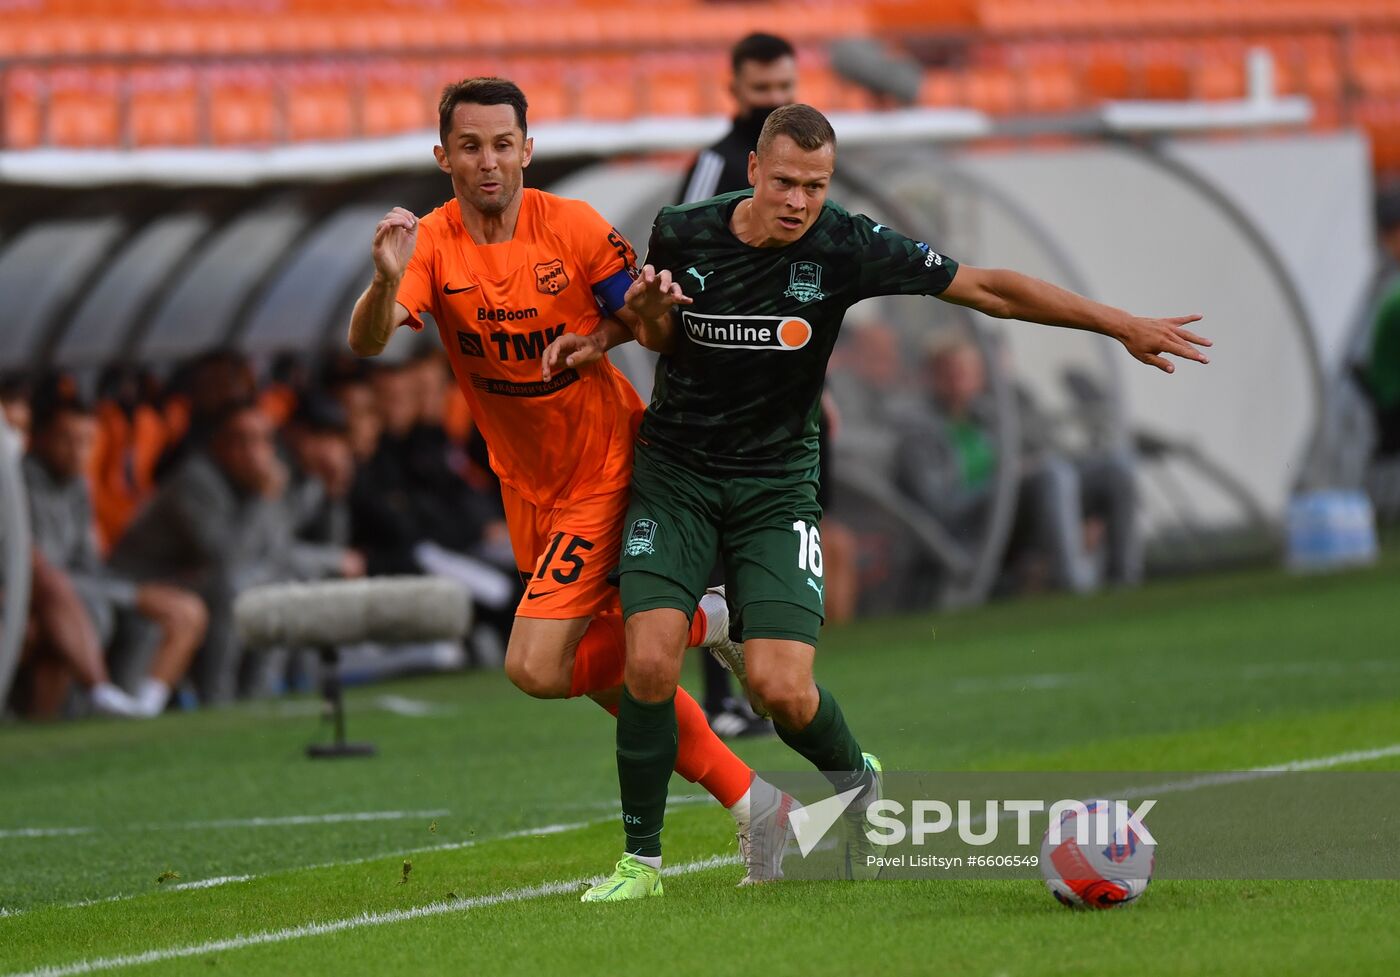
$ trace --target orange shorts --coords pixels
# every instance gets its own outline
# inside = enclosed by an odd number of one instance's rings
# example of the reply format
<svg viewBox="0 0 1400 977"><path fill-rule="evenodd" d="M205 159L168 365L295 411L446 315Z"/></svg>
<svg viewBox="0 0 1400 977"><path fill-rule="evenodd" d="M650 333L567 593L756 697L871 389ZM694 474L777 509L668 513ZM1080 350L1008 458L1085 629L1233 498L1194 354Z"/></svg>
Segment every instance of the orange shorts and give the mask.
<svg viewBox="0 0 1400 977"><path fill-rule="evenodd" d="M520 617L559 620L588 617L619 605L619 588L608 579L617 568L620 553L621 531L630 496L627 487L612 493L566 502L545 510L522 498L507 485L502 483L502 499L516 562L527 586L516 613Z"/></svg>

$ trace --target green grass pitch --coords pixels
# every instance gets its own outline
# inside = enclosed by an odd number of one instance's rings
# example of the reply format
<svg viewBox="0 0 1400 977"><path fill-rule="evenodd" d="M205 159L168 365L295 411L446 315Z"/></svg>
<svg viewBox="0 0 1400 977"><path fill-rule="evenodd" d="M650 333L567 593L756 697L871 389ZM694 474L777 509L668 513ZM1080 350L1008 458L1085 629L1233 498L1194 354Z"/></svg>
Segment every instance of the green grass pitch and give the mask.
<svg viewBox="0 0 1400 977"><path fill-rule="evenodd" d="M862 973L897 974L1394 974L1400 970L1400 882L1156 882L1136 905L1109 913L1072 913L1058 906L1038 881L793 883L740 890L729 817L675 779L667 825L667 896L638 905L581 906L578 882L609 870L620 848L611 724L591 703L530 701L497 674L472 674L356 690L350 698L351 735L380 745L377 759L311 763L300 750L317 732L315 704L302 698L132 724L101 722L0 729L0 977L91 973L276 975ZM1166 583L1091 599L1048 598L953 615L872 622L829 632L819 655L818 676L837 693L860 738L893 769L1227 770L1400 745L1400 558L1370 570L1314 579L1259 572ZM738 750L758 769L800 765L778 741L741 742ZM1364 765L1400 770L1395 751Z"/></svg>

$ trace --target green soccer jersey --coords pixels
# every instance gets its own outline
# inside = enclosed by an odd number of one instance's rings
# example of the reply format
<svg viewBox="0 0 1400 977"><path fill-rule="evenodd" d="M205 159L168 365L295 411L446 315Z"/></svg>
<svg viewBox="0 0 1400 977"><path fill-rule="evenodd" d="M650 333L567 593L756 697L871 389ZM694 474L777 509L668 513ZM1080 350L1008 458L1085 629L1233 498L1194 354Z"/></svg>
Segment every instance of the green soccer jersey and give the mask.
<svg viewBox="0 0 1400 977"><path fill-rule="evenodd" d="M652 401L642 421L639 441L692 468L720 475L777 475L811 470L818 464L818 417L826 368L847 308L864 298L894 294L939 294L952 283L957 262L865 216L850 213L829 200L803 237L788 246L756 248L741 242L730 229L730 216L751 190L728 194L689 205L663 208L654 224L646 263L669 270L695 304L678 308L678 347L658 362Z"/></svg>

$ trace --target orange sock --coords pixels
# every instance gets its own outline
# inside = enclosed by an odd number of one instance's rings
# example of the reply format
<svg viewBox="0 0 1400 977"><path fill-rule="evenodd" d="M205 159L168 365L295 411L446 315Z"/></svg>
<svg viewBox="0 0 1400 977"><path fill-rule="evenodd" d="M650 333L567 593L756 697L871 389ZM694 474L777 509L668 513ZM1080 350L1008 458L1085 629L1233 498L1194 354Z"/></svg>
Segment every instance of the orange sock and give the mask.
<svg viewBox="0 0 1400 977"><path fill-rule="evenodd" d="M739 800L749 788L753 775L752 769L732 752L712 730L701 707L686 691L678 687L674 698L678 728L678 750L675 770L688 781L701 784L722 806L729 808Z"/></svg>
<svg viewBox="0 0 1400 977"><path fill-rule="evenodd" d="M596 614L576 649L570 693L572 697L618 687L622 684L625 659L625 634L622 616L618 609ZM699 646L703 640L708 626L707 615L697 607L687 637L687 647Z"/></svg>
<svg viewBox="0 0 1400 977"><path fill-rule="evenodd" d="M678 727L678 750L675 770L688 781L700 784L728 809L739 800L749 788L753 775L751 768L735 755L712 730L699 704L683 689L677 688L675 702ZM619 687L622 683L625 657L625 639L621 613L607 612L595 616L575 652L575 664L570 695L575 696ZM687 640L690 645L698 645L704 636L707 624L704 612L697 609ZM616 706L607 710L616 716Z"/></svg>
<svg viewBox="0 0 1400 977"><path fill-rule="evenodd" d="M570 693L572 697L619 687L622 683L625 658L625 634L620 609L595 615L576 649Z"/></svg>
<svg viewBox="0 0 1400 977"><path fill-rule="evenodd" d="M697 607L691 622L687 638L687 647L697 647L703 643L708 626L707 616L704 610Z"/></svg>
<svg viewBox="0 0 1400 977"><path fill-rule="evenodd" d="M753 770L733 753L713 731L698 703L684 689L677 687L675 703L678 726L678 749L675 771L691 783L700 783L725 808L733 807L748 789L753 777ZM604 708L615 717L618 709L615 705Z"/></svg>

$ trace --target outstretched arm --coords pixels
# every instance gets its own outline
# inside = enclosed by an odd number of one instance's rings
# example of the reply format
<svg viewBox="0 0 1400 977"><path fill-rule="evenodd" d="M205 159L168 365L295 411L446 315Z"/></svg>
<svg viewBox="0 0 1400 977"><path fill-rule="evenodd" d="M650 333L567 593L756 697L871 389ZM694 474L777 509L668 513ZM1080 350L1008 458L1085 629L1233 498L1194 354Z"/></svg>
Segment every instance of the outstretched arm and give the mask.
<svg viewBox="0 0 1400 977"><path fill-rule="evenodd" d="M1210 347L1211 341L1186 329L1186 325L1202 318L1199 314L1167 318L1145 318L1099 303L1047 282L1011 270L979 268L963 264L959 266L952 282L938 297L992 316L1096 332L1119 340L1135 359L1171 374L1176 366L1163 355L1170 354L1203 363L1210 361L1197 347Z"/></svg>
<svg viewBox="0 0 1400 977"><path fill-rule="evenodd" d="M409 310L397 302L399 286L414 250L417 232L417 217L408 211L395 206L377 225L372 249L375 271L372 282L356 302L349 327L348 344L356 356L375 356L383 351L395 330L409 318Z"/></svg>

